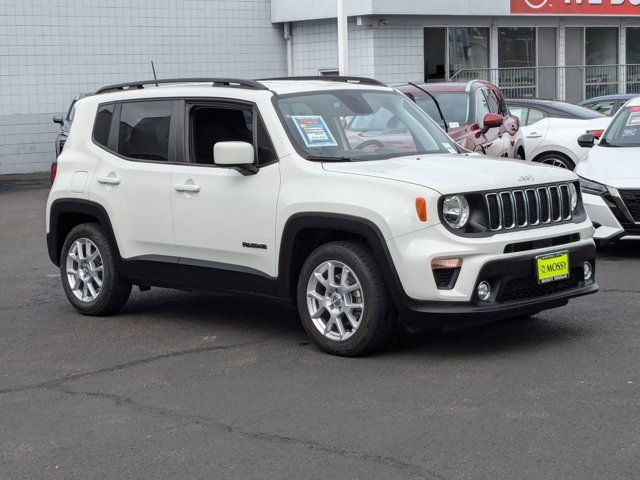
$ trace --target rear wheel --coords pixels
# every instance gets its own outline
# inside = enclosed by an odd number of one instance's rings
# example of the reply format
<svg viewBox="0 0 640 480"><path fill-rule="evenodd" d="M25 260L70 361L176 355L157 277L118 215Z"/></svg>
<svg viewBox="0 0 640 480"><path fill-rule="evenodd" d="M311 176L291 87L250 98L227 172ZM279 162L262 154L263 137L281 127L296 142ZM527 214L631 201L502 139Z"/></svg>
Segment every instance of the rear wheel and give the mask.
<svg viewBox="0 0 640 480"><path fill-rule="evenodd" d="M69 233L63 245L60 264L61 276L64 292L71 303L81 314L98 316L116 313L126 302L130 294L132 285L121 276L117 270L115 261L116 257L114 248L102 229L98 224L89 223L77 226Z"/></svg>
<svg viewBox="0 0 640 480"><path fill-rule="evenodd" d="M298 283L298 308L304 328L319 348L328 353L343 356L358 356L381 348L391 339L395 323L395 311L388 295L381 273L371 252L358 242L342 241L321 246L310 255L303 266Z"/></svg>
<svg viewBox="0 0 640 480"><path fill-rule="evenodd" d="M561 153L553 152L542 155L535 160L536 162L555 166L561 168L571 170L575 170L575 165L571 159Z"/></svg>

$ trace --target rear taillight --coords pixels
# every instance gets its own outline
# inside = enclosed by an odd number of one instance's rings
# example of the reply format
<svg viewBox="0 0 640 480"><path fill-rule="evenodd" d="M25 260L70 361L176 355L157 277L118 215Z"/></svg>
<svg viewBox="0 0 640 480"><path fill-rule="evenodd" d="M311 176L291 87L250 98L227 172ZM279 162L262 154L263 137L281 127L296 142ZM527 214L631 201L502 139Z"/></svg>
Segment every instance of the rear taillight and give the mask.
<svg viewBox="0 0 640 480"><path fill-rule="evenodd" d="M596 139L600 139L601 137L604 133L604 129L600 129L596 130L588 130L587 133L592 134L593 134Z"/></svg>
<svg viewBox="0 0 640 480"><path fill-rule="evenodd" d="M53 162L51 165L50 170L50 178L52 185L54 181L57 173L57 162Z"/></svg>

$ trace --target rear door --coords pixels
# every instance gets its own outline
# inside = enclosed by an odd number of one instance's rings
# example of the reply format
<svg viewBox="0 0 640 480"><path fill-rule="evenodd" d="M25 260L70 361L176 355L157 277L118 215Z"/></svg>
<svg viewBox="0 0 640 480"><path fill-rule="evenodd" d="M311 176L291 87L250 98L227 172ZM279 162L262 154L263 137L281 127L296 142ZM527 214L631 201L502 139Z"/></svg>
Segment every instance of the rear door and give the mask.
<svg viewBox="0 0 640 480"><path fill-rule="evenodd" d="M121 256L129 260L156 260L160 259L177 262L176 250L174 241L170 199L170 185L174 159L173 138L176 127L174 111L177 103L171 100L155 100L150 100L113 103L99 105L92 143L101 149L101 160L95 169L89 198L104 206L111 222Z"/></svg>
<svg viewBox="0 0 640 480"><path fill-rule="evenodd" d="M277 155L256 106L250 103L218 100L214 102L187 102L185 109L185 155L188 163L176 165L171 182L171 201L176 245L180 256L179 269L182 281L196 286L262 293L271 293L272 279L276 276L275 233L277 200L280 186L280 173ZM225 141L242 141L253 144L256 153L253 173L217 165L213 153L214 144Z"/></svg>

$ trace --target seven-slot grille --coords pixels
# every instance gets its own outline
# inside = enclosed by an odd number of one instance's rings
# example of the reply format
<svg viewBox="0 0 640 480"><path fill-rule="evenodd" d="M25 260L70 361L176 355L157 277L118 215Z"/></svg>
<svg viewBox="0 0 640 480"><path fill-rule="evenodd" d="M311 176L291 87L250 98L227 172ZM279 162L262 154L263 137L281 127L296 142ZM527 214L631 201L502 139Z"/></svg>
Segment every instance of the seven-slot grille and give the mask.
<svg viewBox="0 0 640 480"><path fill-rule="evenodd" d="M488 223L491 231L509 230L517 228L563 222L571 219L571 206L570 189L568 184L556 185L509 191L493 192L485 194L488 216Z"/></svg>

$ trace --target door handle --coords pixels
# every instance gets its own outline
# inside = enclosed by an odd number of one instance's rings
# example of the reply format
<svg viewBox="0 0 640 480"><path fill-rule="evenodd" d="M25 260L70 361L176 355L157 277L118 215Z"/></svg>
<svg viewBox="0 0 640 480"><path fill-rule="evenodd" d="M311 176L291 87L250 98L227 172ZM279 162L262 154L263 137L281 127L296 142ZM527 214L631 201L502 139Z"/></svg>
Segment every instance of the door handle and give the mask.
<svg viewBox="0 0 640 480"><path fill-rule="evenodd" d="M199 185L193 184L176 184L175 186L174 184L174 189L179 192L192 193L196 193L200 192L201 188Z"/></svg>
<svg viewBox="0 0 640 480"><path fill-rule="evenodd" d="M533 139L541 138L543 135L539 133L535 132L532 133L526 136L526 138Z"/></svg>
<svg viewBox="0 0 640 480"><path fill-rule="evenodd" d="M113 174L110 174L110 175L97 178L98 183L108 185L119 185L121 182L121 180Z"/></svg>

